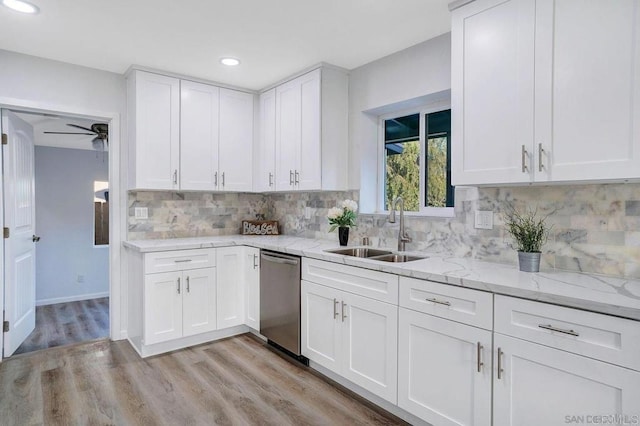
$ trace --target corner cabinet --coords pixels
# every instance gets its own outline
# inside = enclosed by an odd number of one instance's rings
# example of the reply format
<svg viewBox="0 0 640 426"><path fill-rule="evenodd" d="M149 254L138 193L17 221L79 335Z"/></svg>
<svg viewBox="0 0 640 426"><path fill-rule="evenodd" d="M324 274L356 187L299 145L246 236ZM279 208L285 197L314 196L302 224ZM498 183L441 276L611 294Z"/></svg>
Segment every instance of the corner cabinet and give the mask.
<svg viewBox="0 0 640 426"><path fill-rule="evenodd" d="M640 65L640 5L638 0L623 0L612 2L589 2L546 0L477 0L452 11L452 161L454 185L503 184L526 184L534 182L554 182L624 180L640 178L640 81L636 76Z"/></svg>
<svg viewBox="0 0 640 426"><path fill-rule="evenodd" d="M260 127L259 146L256 150L264 154L256 163L257 176L255 186L266 191L320 190L340 190L347 189L347 161L344 151L348 141L348 73L329 67L322 67L284 83L261 95L260 108Z"/></svg>
<svg viewBox="0 0 640 426"><path fill-rule="evenodd" d="M133 69L127 78L130 173L129 187L133 189L248 191L252 191L254 94L175 78Z"/></svg>

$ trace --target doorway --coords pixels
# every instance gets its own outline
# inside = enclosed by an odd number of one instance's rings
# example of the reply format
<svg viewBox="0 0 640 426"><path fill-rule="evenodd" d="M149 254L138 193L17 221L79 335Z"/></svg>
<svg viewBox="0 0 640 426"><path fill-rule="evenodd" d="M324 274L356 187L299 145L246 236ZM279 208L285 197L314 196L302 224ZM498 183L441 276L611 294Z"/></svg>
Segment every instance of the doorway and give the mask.
<svg viewBox="0 0 640 426"><path fill-rule="evenodd" d="M10 237L4 240L4 268L5 276L4 307L10 321L9 332L4 334L3 356L8 356L56 346L109 337L109 281L109 138L108 122L79 117L19 110L3 110L3 132L9 132L8 139L15 138L14 145L3 149L5 171L15 162L15 173L4 176L3 189L5 227L9 227ZM12 227L16 229L22 228L26 237L31 232L33 249L28 262L22 261L25 256L12 248L16 243L11 232ZM33 219L30 231L24 227L30 214ZM19 209L22 214L11 217L11 211ZM30 155L26 140L30 138L32 146ZM33 202L26 202L30 192ZM26 144L24 148L17 148L18 144ZM31 287L30 291L16 290ZM11 331L11 319L15 327Z"/></svg>

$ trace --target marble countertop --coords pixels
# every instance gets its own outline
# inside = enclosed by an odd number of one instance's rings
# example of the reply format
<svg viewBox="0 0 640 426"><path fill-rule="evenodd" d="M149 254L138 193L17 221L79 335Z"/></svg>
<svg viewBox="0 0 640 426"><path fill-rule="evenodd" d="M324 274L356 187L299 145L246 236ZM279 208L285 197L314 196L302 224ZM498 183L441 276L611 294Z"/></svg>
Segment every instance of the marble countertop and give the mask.
<svg viewBox="0 0 640 426"><path fill-rule="evenodd" d="M520 272L516 266L447 256L442 254L423 252L407 252L428 258L404 263L390 263L329 253L325 250L340 248L334 241L286 236L257 236L231 235L227 236L158 240L127 241L123 243L125 247L144 253L161 251L243 245L354 266L453 285L572 307L634 319L640 321L640 280L635 280L582 273L556 271L535 273Z"/></svg>

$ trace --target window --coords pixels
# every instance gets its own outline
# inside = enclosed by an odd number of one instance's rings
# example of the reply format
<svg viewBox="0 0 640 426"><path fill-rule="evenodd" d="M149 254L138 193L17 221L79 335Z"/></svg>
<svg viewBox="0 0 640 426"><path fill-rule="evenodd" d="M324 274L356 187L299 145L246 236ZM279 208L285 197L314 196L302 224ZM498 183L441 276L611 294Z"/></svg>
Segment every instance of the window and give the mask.
<svg viewBox="0 0 640 426"><path fill-rule="evenodd" d="M94 181L94 246L107 246L109 243L109 223L108 182L102 181Z"/></svg>
<svg viewBox="0 0 640 426"><path fill-rule="evenodd" d="M416 113L404 116L383 118L384 156L383 202L381 206L385 211L390 210L392 201L399 196L403 197L406 211L420 212L431 214L454 205L454 189L451 185L451 152L450 147L451 109Z"/></svg>

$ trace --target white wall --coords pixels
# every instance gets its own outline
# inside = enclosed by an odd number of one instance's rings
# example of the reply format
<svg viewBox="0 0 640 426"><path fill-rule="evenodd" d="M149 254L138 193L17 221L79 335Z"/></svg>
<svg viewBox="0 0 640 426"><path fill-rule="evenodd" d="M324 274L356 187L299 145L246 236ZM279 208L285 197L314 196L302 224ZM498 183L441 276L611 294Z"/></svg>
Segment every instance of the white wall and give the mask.
<svg viewBox="0 0 640 426"><path fill-rule="evenodd" d="M93 188L95 180L108 181L108 161L95 151L35 146L35 157L36 232L41 239L36 246L36 301L38 305L85 299L99 296L107 296L109 289L109 248L93 246L94 217ZM84 276L84 283L78 283L78 275Z"/></svg>
<svg viewBox="0 0 640 426"><path fill-rule="evenodd" d="M351 71L350 76L349 110L350 115L349 130L350 143L349 186L353 189L360 189L360 203L363 212L373 212L375 208L377 186L378 116L393 109L402 109L442 98L451 89L451 41L450 32L357 68Z"/></svg>

